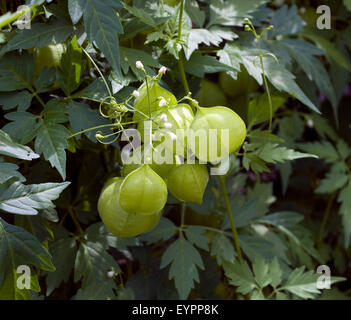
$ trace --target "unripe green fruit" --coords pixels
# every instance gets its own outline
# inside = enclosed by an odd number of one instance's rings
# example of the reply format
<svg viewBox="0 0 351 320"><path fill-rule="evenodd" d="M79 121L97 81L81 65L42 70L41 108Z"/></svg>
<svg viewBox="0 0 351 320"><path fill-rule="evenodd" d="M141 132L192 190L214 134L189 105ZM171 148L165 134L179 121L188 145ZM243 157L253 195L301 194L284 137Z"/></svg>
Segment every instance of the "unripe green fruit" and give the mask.
<svg viewBox="0 0 351 320"><path fill-rule="evenodd" d="M225 72L221 72L219 75L219 82L222 89L228 96L233 97L243 94L247 92L253 92L257 90L259 86L255 79L250 76L245 68L243 67L241 72L237 73L237 80L235 80Z"/></svg>
<svg viewBox="0 0 351 320"><path fill-rule="evenodd" d="M202 106L207 107L211 107L217 105L227 105L227 99L225 95L222 91L220 87L215 83L206 79L202 79L200 85L200 89L195 97L195 98L199 103Z"/></svg>
<svg viewBox="0 0 351 320"><path fill-rule="evenodd" d="M151 215L162 210L167 201L167 187L163 179L152 170L149 165L143 165L127 175L122 184L120 190L120 205L127 213L134 213L142 215Z"/></svg>
<svg viewBox="0 0 351 320"><path fill-rule="evenodd" d="M188 202L193 202L201 204L202 200L209 178L209 177L206 165L202 164L190 164L184 163L184 164L177 166L171 170L169 174L167 179L167 183L169 190L175 198L181 201Z"/></svg>
<svg viewBox="0 0 351 320"><path fill-rule="evenodd" d="M227 156L237 150L241 146L245 139L246 135L246 126L243 120L233 111L227 107L217 106L218 107L206 108L199 107L194 120L190 127L195 133L199 130L204 131L206 134L207 148L202 147L200 138L199 141L189 141L189 146L193 151L198 159L209 162L217 161ZM229 137L229 144L223 139L221 129L228 129ZM213 137L216 142L217 148L214 148L212 138L209 132L209 129L217 129Z"/></svg>
<svg viewBox="0 0 351 320"><path fill-rule="evenodd" d="M149 231L155 227L159 221L161 216L161 212L150 215L129 214L122 209L120 205L120 187L122 183L122 179L118 178L113 178L108 180L101 192L98 203L98 210L101 218L106 227L110 232L118 237L133 237Z"/></svg>
<svg viewBox="0 0 351 320"><path fill-rule="evenodd" d="M160 97L163 97L167 102L169 106L175 105L177 103L177 99L172 93L160 86L156 80L148 80L148 87L145 82L138 90L139 94L139 97L135 99L134 104L134 108L139 111L134 112L133 120L136 121L147 118L143 114L148 116L155 111L161 108L159 105Z"/></svg>
<svg viewBox="0 0 351 320"><path fill-rule="evenodd" d="M43 68L46 67L50 68L53 67L59 67L61 64L61 59L63 54L66 50L66 45L62 43L58 43L60 44L55 44L40 48L35 48L33 53L34 57L35 72L35 76L39 75Z"/></svg>

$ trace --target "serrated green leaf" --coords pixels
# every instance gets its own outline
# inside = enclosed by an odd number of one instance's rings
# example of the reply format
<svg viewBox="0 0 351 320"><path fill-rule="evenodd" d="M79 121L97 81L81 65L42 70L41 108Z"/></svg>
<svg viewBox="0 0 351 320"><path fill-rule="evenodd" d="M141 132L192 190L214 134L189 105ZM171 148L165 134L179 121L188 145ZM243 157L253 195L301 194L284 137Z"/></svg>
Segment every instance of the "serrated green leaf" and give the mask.
<svg viewBox="0 0 351 320"><path fill-rule="evenodd" d="M337 161L339 157L337 152L333 145L328 141L324 140L320 142L310 143L302 143L298 144L299 149L309 153L314 154L328 163L333 163Z"/></svg>
<svg viewBox="0 0 351 320"><path fill-rule="evenodd" d="M1 129L0 132L0 154L25 160L30 160L34 159L39 158L39 155L33 152L29 147L13 142L9 135L3 131Z"/></svg>
<svg viewBox="0 0 351 320"><path fill-rule="evenodd" d="M286 69L280 64L275 61L272 57L268 57L268 58L264 60L264 65L266 76L275 88L280 91L288 93L295 97L312 110L317 113L321 113L312 102L295 82L295 76Z"/></svg>
<svg viewBox="0 0 351 320"><path fill-rule="evenodd" d="M113 268L116 270L120 270L118 265L111 255L108 254L105 247L100 243L84 242L86 243L81 242L75 261L74 272L74 281L76 282L82 279L82 285L80 295L76 299L102 299L112 298L114 295L113 289L115 289L116 285L113 280L107 276L107 272Z"/></svg>
<svg viewBox="0 0 351 320"><path fill-rule="evenodd" d="M89 105L83 102L76 102L72 100L67 103L67 107L70 123L74 133L75 133L98 126L112 124L108 120L104 118L99 114L98 110L92 110ZM85 133L85 134L91 141L95 142L97 141L95 137L96 133L99 131L104 135L112 132L107 128L99 128L101 129L92 130ZM76 137L78 138L81 136L79 135Z"/></svg>
<svg viewBox="0 0 351 320"><path fill-rule="evenodd" d="M32 98L32 94L27 91L28 90L22 90L24 91L15 92L0 94L0 103L2 106L3 110L9 110L18 107L18 111L25 111L30 106Z"/></svg>
<svg viewBox="0 0 351 320"><path fill-rule="evenodd" d="M18 112L13 112L5 114L5 118L12 121L4 126L2 129L11 136L14 140L20 142L18 143L26 144L33 140L37 133L37 130L40 125L38 116L28 112L22 111L16 111Z"/></svg>
<svg viewBox="0 0 351 320"><path fill-rule="evenodd" d="M206 229L200 226L188 226L184 231L188 240L194 245L204 250L209 251L209 239L204 234L206 233Z"/></svg>
<svg viewBox="0 0 351 320"><path fill-rule="evenodd" d="M212 46L210 45L218 46L224 39L230 41L238 37L234 33L229 30L224 29L216 27L213 27L209 29L194 29L190 30L187 36L187 40L184 46L183 45L186 58L189 60L193 52L199 48L199 44L203 43L207 46Z"/></svg>
<svg viewBox="0 0 351 320"><path fill-rule="evenodd" d="M26 180L24 176L19 172L17 170L20 168L16 165L11 163L1 163L0 161L0 185L4 183L10 179L16 177L17 180L21 182L23 182Z"/></svg>
<svg viewBox="0 0 351 320"><path fill-rule="evenodd" d="M66 109L64 103L54 99L46 105L43 116L40 122L40 126L38 129L35 141L35 149L37 153L44 155L45 159L49 161L52 167L55 167L59 172L64 181L66 177L66 155L65 150L68 146L66 138L70 136L70 133L67 128L60 124L67 121Z"/></svg>
<svg viewBox="0 0 351 320"><path fill-rule="evenodd" d="M221 233L220 233L215 236L215 237L212 242L211 246L211 250L210 252L211 256L215 256L217 261L218 265L223 265L224 261L233 262L235 259L236 255L237 255L231 240L225 235Z"/></svg>
<svg viewBox="0 0 351 320"><path fill-rule="evenodd" d="M121 7L121 2L118 0L98 1L100 0L77 0L78 5L83 12L84 23L87 36L90 42L95 42L99 49L102 51L115 72L121 76L119 50L119 42L117 33L123 33L123 28L115 9L116 8Z"/></svg>
<svg viewBox="0 0 351 320"><path fill-rule="evenodd" d="M193 54L190 59L184 63L184 67L186 72L200 78L203 78L206 73L216 73L220 71L224 71L233 70L231 67L222 63L212 56L207 56L199 54Z"/></svg>
<svg viewBox="0 0 351 320"><path fill-rule="evenodd" d="M63 238L49 245L49 251L52 256L53 263L57 271L47 274L46 282L47 286L46 295L50 295L54 289L59 287L62 282L67 283L71 272L73 268L77 250L76 245L76 240L73 238Z"/></svg>
<svg viewBox="0 0 351 320"><path fill-rule="evenodd" d="M57 20L50 23L41 23L33 24L30 29L25 29L18 33L15 37L11 39L8 43L0 52L0 56L9 51L12 51L18 49L27 49L35 47L40 48L48 45L54 43L59 43L64 42L73 31L73 27L63 20Z"/></svg>
<svg viewBox="0 0 351 320"><path fill-rule="evenodd" d="M250 101L249 106L248 115L248 119L249 127L253 126L266 121L269 120L270 114L270 110L267 92L261 95ZM286 101L286 97L281 96L277 95L271 95L272 109L272 117L274 114Z"/></svg>
<svg viewBox="0 0 351 320"><path fill-rule="evenodd" d="M21 228L9 224L0 218L0 288L3 283L4 278L7 274L17 270L18 266L23 265L35 266L43 270L54 271L55 269L51 261L51 257L48 252L33 235ZM12 288L17 287L14 278L11 282Z"/></svg>
<svg viewBox="0 0 351 320"><path fill-rule="evenodd" d="M326 176L321 182L321 183L316 190L316 193L320 193L322 194L327 193L329 194L343 187L349 179L348 175L346 173L338 172L335 173L329 172Z"/></svg>
<svg viewBox="0 0 351 320"><path fill-rule="evenodd" d="M138 60L142 62L145 68L145 70L149 71L149 67L159 67L160 65L157 60L152 57L151 55L144 51L131 48L121 47L120 48L120 52L122 64L122 69L125 74L127 74L130 68L139 80L143 80L145 76L143 72L136 67L136 61L139 61Z"/></svg>
<svg viewBox="0 0 351 320"><path fill-rule="evenodd" d="M0 59L0 91L9 91L26 89L31 87L34 72L34 68L33 57L27 54L18 55L14 53L6 55Z"/></svg>
<svg viewBox="0 0 351 320"><path fill-rule="evenodd" d="M21 289L17 286L17 282L21 274L16 272L16 270L14 269L6 275L5 279L0 289L0 300L31 300L32 292L40 292L40 287L37 275L31 273L30 278L30 289L25 288Z"/></svg>
<svg viewBox="0 0 351 320"><path fill-rule="evenodd" d="M345 235L344 238L345 247L347 248L350 246L351 234L351 183L349 183L339 194L338 198L338 202L342 204L341 205L339 211L342 216L342 221Z"/></svg>
<svg viewBox="0 0 351 320"><path fill-rule="evenodd" d="M24 185L19 182L14 182L0 186L0 209L15 214L34 215L38 213L37 209L53 208L54 206L51 200L56 200L61 192L70 184L70 182L58 183L48 183L28 185Z"/></svg>
<svg viewBox="0 0 351 320"><path fill-rule="evenodd" d="M270 282L271 281L269 271L269 265L265 263L264 259L259 255L255 260L253 264L253 271L255 279L258 285L262 288L266 287Z"/></svg>
<svg viewBox="0 0 351 320"><path fill-rule="evenodd" d="M277 144L269 143L267 143L256 153L258 157L265 161L265 162L272 163L283 162L287 160L292 160L310 157L315 158L317 158L317 156L310 154L303 153L289 149L285 148L287 147L281 147Z"/></svg>
<svg viewBox="0 0 351 320"><path fill-rule="evenodd" d="M188 296L192 288L194 288L194 281L199 282L199 276L197 268L204 269L203 261L199 253L190 242L183 237L180 238L172 243L163 254L160 268L163 268L170 264L169 279L174 279L176 288L178 292L180 299L186 299Z"/></svg>
<svg viewBox="0 0 351 320"><path fill-rule="evenodd" d="M253 275L251 271L249 266L245 260L241 263L235 260L236 261L230 262L224 261L223 266L225 274L228 279L229 283L237 287L238 292L243 294L247 294L253 291L257 286Z"/></svg>
<svg viewBox="0 0 351 320"><path fill-rule="evenodd" d="M218 24L218 25L231 26L241 26L244 22L244 18L249 18L251 17L250 13L254 12L259 6L269 1L267 0L253 0L241 1L231 0L227 1L219 0L212 0L210 6L210 21L207 27Z"/></svg>
<svg viewBox="0 0 351 320"><path fill-rule="evenodd" d="M147 233L140 236L140 239L147 242L147 244L152 244L161 241L166 241L170 239L176 234L177 230L177 226L170 220L163 217L162 216L157 226L151 231Z"/></svg>
<svg viewBox="0 0 351 320"><path fill-rule="evenodd" d="M304 272L305 268L304 266L294 270L290 275L287 280L279 290L285 290L301 298L306 299L314 299L315 295L321 293L317 288L317 279L319 278L319 274L316 274L312 271Z"/></svg>
<svg viewBox="0 0 351 320"><path fill-rule="evenodd" d="M271 38L282 35L289 35L296 34L304 28L305 24L303 20L299 15L297 6L294 5L290 7L286 6L288 5L283 5L279 10L275 11L269 23L275 27L267 33Z"/></svg>

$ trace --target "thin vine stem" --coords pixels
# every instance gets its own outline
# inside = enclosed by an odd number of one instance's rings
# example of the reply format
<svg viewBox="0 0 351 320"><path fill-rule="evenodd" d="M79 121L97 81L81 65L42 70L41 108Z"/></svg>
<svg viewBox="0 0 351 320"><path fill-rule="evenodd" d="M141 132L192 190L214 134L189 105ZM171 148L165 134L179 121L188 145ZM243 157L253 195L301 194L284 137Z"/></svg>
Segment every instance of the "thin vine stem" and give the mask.
<svg viewBox="0 0 351 320"><path fill-rule="evenodd" d="M68 212L71 218L77 229L80 234L84 233L84 232L78 220L73 211L72 207L69 207L68 210Z"/></svg>
<svg viewBox="0 0 351 320"><path fill-rule="evenodd" d="M186 204L187 203L183 202L181 204L181 229L185 226L184 221L185 223L185 216L186 208Z"/></svg>
<svg viewBox="0 0 351 320"><path fill-rule="evenodd" d="M259 55L261 67L262 69L263 78L265 86L265 89L267 93L269 104L269 115L270 113L269 122L269 131L271 131L273 114L273 109L270 91L265 73L264 65L263 61L263 57L261 49L261 37L259 37L258 40Z"/></svg>
<svg viewBox="0 0 351 320"><path fill-rule="evenodd" d="M319 229L317 241L317 244L319 247L323 239L323 236L327 221L329 217L333 203L335 199L336 195L335 191L329 198L328 201L327 206L324 212L321 224Z"/></svg>
<svg viewBox="0 0 351 320"><path fill-rule="evenodd" d="M226 206L226 211L231 225L232 233L233 238L236 251L237 251L238 257L239 262L241 263L242 259L242 255L238 237L238 235L235 223L230 204L224 177L222 176L218 176L219 180Z"/></svg>
<svg viewBox="0 0 351 320"><path fill-rule="evenodd" d="M261 46L261 39L264 33L272 29L273 27L274 26L270 26L262 31L261 34L258 35L255 28L250 20L251 19L246 18L245 21L246 25L244 29L252 32L257 40L258 43L259 57L262 73L265 89L267 93L269 105L269 115L270 113L269 122L269 131L271 131L273 115L273 109L270 91L268 84L267 78L266 77L263 59L263 56Z"/></svg>
<svg viewBox="0 0 351 320"><path fill-rule="evenodd" d="M112 97L113 96L111 91L108 85L106 80L101 71L95 62L91 57L87 51L82 47L81 48L82 50L91 62L95 68L96 69L103 80L110 97Z"/></svg>
<svg viewBox="0 0 351 320"><path fill-rule="evenodd" d="M182 82L185 92L186 95L189 95L190 91L186 76L184 68L183 59L183 54L182 50L179 54L178 65L178 67L180 74ZM178 28L178 41L182 40L181 39L182 31L182 24L184 5L184 0L181 0L180 10Z"/></svg>

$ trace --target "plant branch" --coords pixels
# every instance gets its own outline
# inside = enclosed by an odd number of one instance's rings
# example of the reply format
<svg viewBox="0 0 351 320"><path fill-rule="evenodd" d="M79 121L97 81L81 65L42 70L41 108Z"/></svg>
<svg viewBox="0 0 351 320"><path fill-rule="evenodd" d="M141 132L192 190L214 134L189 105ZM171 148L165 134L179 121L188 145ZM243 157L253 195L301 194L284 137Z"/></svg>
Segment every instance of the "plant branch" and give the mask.
<svg viewBox="0 0 351 320"><path fill-rule="evenodd" d="M332 205L336 196L336 195L335 191L329 198L326 209L325 209L320 227L318 234L317 243L317 245L318 247L321 243L323 239L323 236L326 224L331 211Z"/></svg>
<svg viewBox="0 0 351 320"><path fill-rule="evenodd" d="M69 207L68 209L68 213L69 213L76 227L80 234L84 233L84 232L78 220L73 211L72 207Z"/></svg>
<svg viewBox="0 0 351 320"><path fill-rule="evenodd" d="M238 259L241 264L242 259L242 255L238 237L238 235L233 216L229 200L226 186L225 182L225 178L222 176L218 176L222 191L226 206L226 211L231 225L232 233L233 238L235 247L238 255Z"/></svg>

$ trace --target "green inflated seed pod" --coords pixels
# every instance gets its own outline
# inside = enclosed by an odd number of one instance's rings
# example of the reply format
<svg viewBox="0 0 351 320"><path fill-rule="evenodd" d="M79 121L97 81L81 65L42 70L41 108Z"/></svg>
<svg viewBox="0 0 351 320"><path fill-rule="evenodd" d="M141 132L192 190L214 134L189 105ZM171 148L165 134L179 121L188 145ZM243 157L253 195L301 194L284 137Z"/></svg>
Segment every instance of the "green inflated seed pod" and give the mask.
<svg viewBox="0 0 351 320"><path fill-rule="evenodd" d="M192 123L190 128L195 134L202 133L202 140L200 139L192 140L188 141L190 147L193 151L198 159L208 162L214 162L224 158L238 149L244 141L246 136L246 126L243 120L232 110L226 107L220 106L215 106L217 107L207 108L199 107L196 115ZM226 132L228 133L228 140L226 140ZM222 131L221 129L227 129L228 131Z"/></svg>
<svg viewBox="0 0 351 320"><path fill-rule="evenodd" d="M169 190L174 197L181 201L188 202L192 202L201 204L206 187L209 180L209 177L206 165L202 164L189 164L185 163L176 167L171 170L168 176L167 183Z"/></svg>
<svg viewBox="0 0 351 320"><path fill-rule="evenodd" d="M162 210L167 201L167 186L161 177L151 169L149 165L144 164L126 176L121 186L120 197L120 205L126 212L144 215L150 215Z"/></svg>
<svg viewBox="0 0 351 320"><path fill-rule="evenodd" d="M155 227L159 221L161 216L161 212L150 215L129 214L122 209L120 205L120 187L122 183L122 178L113 178L108 180L101 192L98 203L98 211L101 218L106 227L110 232L118 237L133 237L149 231Z"/></svg>

